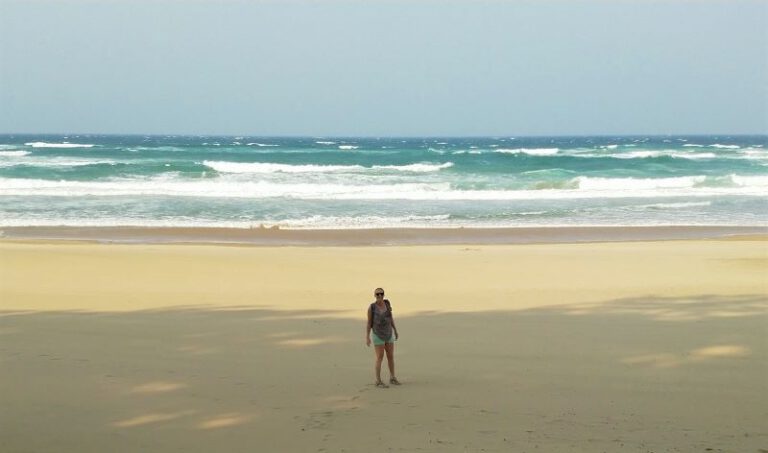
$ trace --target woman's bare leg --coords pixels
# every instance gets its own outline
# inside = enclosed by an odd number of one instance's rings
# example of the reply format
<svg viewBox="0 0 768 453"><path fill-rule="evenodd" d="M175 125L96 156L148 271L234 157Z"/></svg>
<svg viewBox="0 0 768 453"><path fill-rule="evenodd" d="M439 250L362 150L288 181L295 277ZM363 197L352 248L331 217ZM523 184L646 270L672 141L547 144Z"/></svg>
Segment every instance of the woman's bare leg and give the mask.
<svg viewBox="0 0 768 453"><path fill-rule="evenodd" d="M385 343L384 347L386 354L390 374L390 378L395 378L394 350L394 343Z"/></svg>
<svg viewBox="0 0 768 453"><path fill-rule="evenodd" d="M385 345L375 346L375 352L376 356L375 367L376 381L377 383L382 382L380 374L381 374L381 366L385 351Z"/></svg>

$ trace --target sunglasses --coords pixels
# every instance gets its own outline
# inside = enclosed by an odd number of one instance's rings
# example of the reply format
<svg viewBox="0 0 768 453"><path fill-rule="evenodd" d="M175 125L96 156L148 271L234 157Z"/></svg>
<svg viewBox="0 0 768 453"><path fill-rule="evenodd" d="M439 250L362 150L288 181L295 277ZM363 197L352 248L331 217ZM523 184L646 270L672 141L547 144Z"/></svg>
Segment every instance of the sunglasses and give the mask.
<svg viewBox="0 0 768 453"><path fill-rule="evenodd" d="M379 292L375 293L375 296L382 296L385 294L382 292Z"/></svg>

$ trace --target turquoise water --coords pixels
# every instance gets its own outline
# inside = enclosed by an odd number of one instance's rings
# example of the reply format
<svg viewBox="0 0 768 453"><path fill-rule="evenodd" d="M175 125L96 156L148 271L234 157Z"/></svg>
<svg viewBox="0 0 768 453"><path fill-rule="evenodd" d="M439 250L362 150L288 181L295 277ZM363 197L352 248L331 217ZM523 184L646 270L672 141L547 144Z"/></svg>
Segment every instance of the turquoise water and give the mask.
<svg viewBox="0 0 768 453"><path fill-rule="evenodd" d="M292 228L354 228L387 227L623 225L768 225L768 136L749 136L404 138L317 138L154 136L102 136L0 135L0 226L55 225L213 226L246 228L262 225Z"/></svg>

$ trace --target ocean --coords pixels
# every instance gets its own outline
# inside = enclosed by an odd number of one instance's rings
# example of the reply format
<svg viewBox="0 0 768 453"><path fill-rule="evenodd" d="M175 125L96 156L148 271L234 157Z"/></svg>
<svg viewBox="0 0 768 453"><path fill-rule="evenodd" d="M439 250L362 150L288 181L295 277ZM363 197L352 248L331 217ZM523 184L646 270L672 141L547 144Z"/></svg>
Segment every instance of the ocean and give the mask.
<svg viewBox="0 0 768 453"><path fill-rule="evenodd" d="M768 226L768 136L475 137L463 138L393 138L64 135L0 135L0 226L117 226L254 228L262 226L295 229L425 227L612 226L705 225Z"/></svg>

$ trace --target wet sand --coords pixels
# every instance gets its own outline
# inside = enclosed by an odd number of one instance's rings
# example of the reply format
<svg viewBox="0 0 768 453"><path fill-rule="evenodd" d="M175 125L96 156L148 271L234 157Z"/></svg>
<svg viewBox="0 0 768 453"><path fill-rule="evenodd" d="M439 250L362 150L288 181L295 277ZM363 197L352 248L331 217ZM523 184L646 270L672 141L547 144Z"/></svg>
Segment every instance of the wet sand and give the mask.
<svg viewBox="0 0 768 453"><path fill-rule="evenodd" d="M481 228L411 228L363 229L281 229L277 227L235 228L185 228L173 227L163 228L141 227L82 227L60 226L56 227L6 227L1 231L5 238L19 240L71 240L113 243L205 243L279 246L283 245L302 246L426 245L465 244L485 244L560 243L653 240L672 240L724 238L755 235L768 236L768 227L752 226L654 226L632 227L620 226Z"/></svg>

